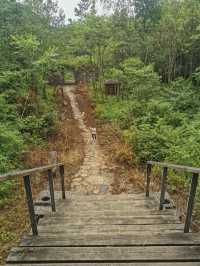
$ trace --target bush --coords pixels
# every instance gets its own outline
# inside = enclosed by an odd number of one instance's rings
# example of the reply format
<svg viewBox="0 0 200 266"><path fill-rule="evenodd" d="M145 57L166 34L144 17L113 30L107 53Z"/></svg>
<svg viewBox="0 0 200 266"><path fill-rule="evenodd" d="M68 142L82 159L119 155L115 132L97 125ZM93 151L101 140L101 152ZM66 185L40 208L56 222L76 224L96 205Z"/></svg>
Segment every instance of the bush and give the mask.
<svg viewBox="0 0 200 266"><path fill-rule="evenodd" d="M127 101L120 100L114 97L108 97L107 101L103 102L102 101L97 104L96 112L96 116L102 119L104 119L110 121L120 121L121 117L122 117L124 112L126 112L127 109L128 111L129 106L129 102Z"/></svg>
<svg viewBox="0 0 200 266"><path fill-rule="evenodd" d="M198 97L194 100L192 96L194 106L190 108L192 104L191 99L187 97L191 92L196 93L193 89L191 82L180 79L165 86L163 86L159 93L147 101L146 102L146 97L139 99L133 99L131 92L129 99L125 100L114 97L110 97L106 98L102 101L97 102L96 116L108 120L117 122L120 126L124 133L125 138L131 146L138 163L143 163L148 160L167 161L180 164L184 164L194 166L199 166L200 156L200 139L199 135L200 127L200 108L197 109ZM127 72L132 73L134 64L136 69L145 66L139 61L130 59L126 63ZM142 86L145 82L141 81Z"/></svg>
<svg viewBox="0 0 200 266"><path fill-rule="evenodd" d="M156 72L155 73L152 65L144 65L140 59L136 58L128 58L122 65L122 67L124 75L124 86L128 91L128 95L134 97L139 100L145 100L145 101L153 97L157 93L160 88L160 79Z"/></svg>
<svg viewBox="0 0 200 266"><path fill-rule="evenodd" d="M12 193L11 192L14 187L15 187L16 183L13 181L5 181L1 183L0 190L0 208L2 207L10 201L12 197Z"/></svg>
<svg viewBox="0 0 200 266"><path fill-rule="evenodd" d="M24 142L22 137L19 131L16 129L6 124L1 124L0 127L0 170L1 172L5 172L9 169L14 169L15 167L19 167L19 163L20 155L23 151L25 147L24 146Z"/></svg>
<svg viewBox="0 0 200 266"><path fill-rule="evenodd" d="M122 163L128 166L132 166L135 162L135 158L134 157L133 152L130 146L126 144L125 144L121 146L117 145L115 149L114 155L115 161L120 162L118 163Z"/></svg>

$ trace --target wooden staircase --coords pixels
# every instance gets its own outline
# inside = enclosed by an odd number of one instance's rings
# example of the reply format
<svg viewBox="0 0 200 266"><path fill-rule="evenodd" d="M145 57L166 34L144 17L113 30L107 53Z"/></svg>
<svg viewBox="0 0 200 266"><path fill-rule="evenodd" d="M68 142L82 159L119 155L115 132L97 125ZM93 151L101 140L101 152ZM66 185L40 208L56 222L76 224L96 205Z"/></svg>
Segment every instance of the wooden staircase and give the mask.
<svg viewBox="0 0 200 266"><path fill-rule="evenodd" d="M19 247L12 249L7 259L7 264L28 265L59 266L63 265L74 266L84 266L88 265L95 266L120 266L124 265L135 266L148 266L152 265L159 266L195 266L200 265L200 235L192 233L184 234L183 230L184 226L177 217L174 209L160 211L153 195L147 198L143 193L139 194L103 195L81 195L70 193L66 193L66 199L62 199L61 192L55 192L56 212L52 213L49 206L36 208L36 212L39 211L43 218L39 220L38 229L38 236L26 235L22 241Z"/></svg>

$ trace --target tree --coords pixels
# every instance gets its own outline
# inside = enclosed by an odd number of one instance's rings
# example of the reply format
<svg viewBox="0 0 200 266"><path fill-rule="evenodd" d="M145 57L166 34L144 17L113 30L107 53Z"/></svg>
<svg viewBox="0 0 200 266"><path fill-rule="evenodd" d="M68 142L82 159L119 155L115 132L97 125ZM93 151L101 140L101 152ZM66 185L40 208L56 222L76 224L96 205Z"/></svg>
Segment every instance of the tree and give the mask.
<svg viewBox="0 0 200 266"><path fill-rule="evenodd" d="M76 16L81 18L82 17L86 16L88 14L95 15L96 13L96 0L80 0L80 1L74 11Z"/></svg>
<svg viewBox="0 0 200 266"><path fill-rule="evenodd" d="M1 124L0 135L2 143L0 154L2 161L0 165L0 171L9 171L10 168L20 165L20 159L22 155L22 151L27 149L27 145L42 143L49 132L52 132L56 122L56 118L53 98L48 95L53 93L49 91L53 88L47 87L47 81L48 75L55 71L62 72L61 54L59 50L61 46L59 39L63 35L64 25L64 18L62 10L60 10L57 1L49 0L44 1L32 0L17 1L13 0L6 0L1 3L0 16L0 91ZM54 48L56 46L58 50Z"/></svg>

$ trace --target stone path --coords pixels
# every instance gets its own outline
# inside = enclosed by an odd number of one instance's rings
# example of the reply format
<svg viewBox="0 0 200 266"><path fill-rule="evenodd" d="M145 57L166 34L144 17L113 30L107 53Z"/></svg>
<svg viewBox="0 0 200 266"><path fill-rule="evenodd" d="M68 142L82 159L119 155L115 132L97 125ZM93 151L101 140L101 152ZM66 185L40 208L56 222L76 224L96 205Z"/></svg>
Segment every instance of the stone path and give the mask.
<svg viewBox="0 0 200 266"><path fill-rule="evenodd" d="M113 179L113 177L109 170L105 164L102 152L101 153L100 147L98 143L98 139L95 143L92 140L90 129L85 125L82 113L80 112L77 100L76 101L76 96L74 92L76 86L64 86L64 94L68 96L70 100L74 116L74 117L78 122L79 126L82 131L82 135L85 144L84 149L85 156L83 164L80 169L78 173L73 177L72 186L72 191L76 191L81 192L85 194L92 194L109 193L111 184Z"/></svg>

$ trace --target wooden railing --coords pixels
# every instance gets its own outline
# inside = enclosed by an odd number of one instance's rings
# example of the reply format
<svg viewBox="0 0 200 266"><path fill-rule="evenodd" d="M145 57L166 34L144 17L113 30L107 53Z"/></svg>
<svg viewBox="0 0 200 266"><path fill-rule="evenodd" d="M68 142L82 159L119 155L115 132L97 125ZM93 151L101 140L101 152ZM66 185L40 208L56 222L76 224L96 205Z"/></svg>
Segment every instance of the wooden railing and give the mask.
<svg viewBox="0 0 200 266"><path fill-rule="evenodd" d="M6 174L0 175L0 181L5 181L11 178L18 177L23 177L24 181L24 185L26 194L27 203L29 214L32 232L34 236L38 235L37 222L37 217L35 213L35 211L32 193L31 184L31 175L35 174L36 173L47 172L48 178L49 189L50 199L50 205L54 213L56 210L55 202L54 189L54 185L53 178L54 176L53 169L58 169L59 167L60 178L61 182L62 198L65 199L65 192L64 171L64 165L61 163L57 163L59 164L54 164L41 167L27 170L12 172Z"/></svg>
<svg viewBox="0 0 200 266"><path fill-rule="evenodd" d="M163 168L163 172L161 180L160 189L160 197L159 210L163 210L165 202L165 195L167 187L167 181L168 169L171 169L185 172L192 173L192 177L190 191L188 200L186 216L184 230L185 233L189 233L192 222L192 217L195 200L196 193L197 189L199 176L200 172L200 168L189 167L185 166L172 164L156 162L152 161L148 161L147 163L146 180L146 197L149 197L150 192L151 174L152 166L158 166Z"/></svg>

